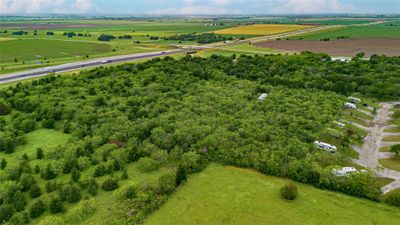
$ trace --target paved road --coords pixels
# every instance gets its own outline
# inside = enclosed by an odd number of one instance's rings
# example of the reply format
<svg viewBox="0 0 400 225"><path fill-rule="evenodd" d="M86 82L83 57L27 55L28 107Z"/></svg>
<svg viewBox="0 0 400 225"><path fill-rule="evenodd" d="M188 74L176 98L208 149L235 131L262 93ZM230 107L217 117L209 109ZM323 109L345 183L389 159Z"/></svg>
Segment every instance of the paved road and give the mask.
<svg viewBox="0 0 400 225"><path fill-rule="evenodd" d="M384 194L392 190L400 188L400 172L382 167L378 160L384 158L392 157L392 153L386 152L379 152L379 148L383 146L389 146L394 144L394 142L387 143L382 141L382 139L385 135L384 129L388 127L386 123L390 118L390 110L394 103L382 103L380 108L377 113L374 119L374 126L369 129L369 133L365 139L364 138L364 143L361 149L355 148L356 151L359 152L359 160L352 160L355 162L371 169L377 171L378 175L384 177L388 177L394 179L393 182L381 188L381 190Z"/></svg>
<svg viewBox="0 0 400 225"><path fill-rule="evenodd" d="M170 55L186 51L185 50L177 49L175 50L170 50L154 52L151 52L136 54L125 55L109 57L96 59L79 62L65 64L54 66L47 67L26 71L5 75L0 75L0 84L3 84L26 79L43 76L47 75L51 73L58 73L70 71L85 68L98 66L105 65L112 63L124 62L134 60Z"/></svg>

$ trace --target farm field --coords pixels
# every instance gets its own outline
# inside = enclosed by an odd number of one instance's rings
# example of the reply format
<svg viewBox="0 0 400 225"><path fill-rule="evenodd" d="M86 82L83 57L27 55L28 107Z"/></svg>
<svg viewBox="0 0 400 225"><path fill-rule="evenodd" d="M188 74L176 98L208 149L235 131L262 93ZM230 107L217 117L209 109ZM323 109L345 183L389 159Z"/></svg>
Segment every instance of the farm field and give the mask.
<svg viewBox="0 0 400 225"><path fill-rule="evenodd" d="M300 22L308 24L325 25L348 25L365 24L374 22L379 21L383 21L380 19L371 19L367 18L363 19L349 18L337 19L327 18L325 19L307 19L299 20Z"/></svg>
<svg viewBox="0 0 400 225"><path fill-rule="evenodd" d="M204 171L191 177L186 184L179 189L159 210L152 214L144 224L149 225L173 225L177 224L184 225L212 225L219 224L230 225L239 224L243 225L280 224L294 224L298 225L307 224L335 224L340 225L350 223L356 225L366 225L370 224L389 225L397 223L400 219L399 209L374 202L356 198L337 193L315 189L309 186L298 184L299 197L292 202L284 200L280 197L279 189L285 184L286 180L268 176L249 170L217 165L211 165Z"/></svg>
<svg viewBox="0 0 400 225"><path fill-rule="evenodd" d="M320 52L327 53L333 56L347 56L351 57L356 55L357 53L364 52L367 57L368 57L374 54L393 56L400 55L400 48L396 48L396 46L400 46L400 39L389 39L367 38L363 38L361 39L356 39L334 40L330 41L296 40L286 40L268 41L264 42L256 43L256 45L262 47L278 49L288 51L300 52L305 51Z"/></svg>
<svg viewBox="0 0 400 225"><path fill-rule="evenodd" d="M238 35L242 34L249 35L266 35L275 34L293 31L309 28L312 26L302 25L296 25L274 24L254 24L256 25L241 26L230 28L215 31L214 33L219 34L231 34Z"/></svg>
<svg viewBox="0 0 400 225"><path fill-rule="evenodd" d="M379 26L378 25L374 26L347 26L339 28L329 29L331 30L318 31L306 34L295 36L288 39L295 40L301 39L304 40L319 40L327 38L331 40L335 40L339 37L354 38L391 38L400 39L400 35L398 35L400 31L400 27Z"/></svg>

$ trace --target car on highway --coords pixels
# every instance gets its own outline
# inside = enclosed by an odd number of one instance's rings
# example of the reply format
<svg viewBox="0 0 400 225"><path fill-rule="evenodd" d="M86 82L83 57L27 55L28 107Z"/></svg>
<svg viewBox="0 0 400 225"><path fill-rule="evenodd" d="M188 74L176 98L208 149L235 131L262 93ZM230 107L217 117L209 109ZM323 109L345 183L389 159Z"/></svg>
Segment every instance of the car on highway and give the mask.
<svg viewBox="0 0 400 225"><path fill-rule="evenodd" d="M110 60L102 60L101 63L103 64L113 62Z"/></svg>

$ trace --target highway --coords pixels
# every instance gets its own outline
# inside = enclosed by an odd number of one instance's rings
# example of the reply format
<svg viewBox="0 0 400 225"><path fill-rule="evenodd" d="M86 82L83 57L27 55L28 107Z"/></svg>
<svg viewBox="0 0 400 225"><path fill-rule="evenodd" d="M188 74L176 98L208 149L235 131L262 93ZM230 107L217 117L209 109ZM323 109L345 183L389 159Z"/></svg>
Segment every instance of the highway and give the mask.
<svg viewBox="0 0 400 225"><path fill-rule="evenodd" d="M150 58L154 57L165 56L185 52L185 50L179 49L170 50L154 52L150 52L137 54L124 55L102 58L84 61L64 64L55 66L45 67L37 69L26 71L19 72L5 75L0 75L0 84L2 84L38 77L47 75L51 73L58 73L76 70L79 69L93 67L115 63Z"/></svg>
<svg viewBox="0 0 400 225"><path fill-rule="evenodd" d="M340 26L322 26L320 27L316 27L284 33L270 35L248 39L239 41L235 41L228 43L217 43L198 46L175 46L179 48L179 49L143 53L137 54L123 55L101 58L77 62L70 63L59 65L40 68L27 71L23 71L5 75L0 75L0 85L13 82L47 75L51 73L59 73L71 71L80 69L93 67L116 63L162 56L172 55L189 51L215 48L216 49L224 47L242 44L251 42L251 43L287 37L326 29L331 29Z"/></svg>

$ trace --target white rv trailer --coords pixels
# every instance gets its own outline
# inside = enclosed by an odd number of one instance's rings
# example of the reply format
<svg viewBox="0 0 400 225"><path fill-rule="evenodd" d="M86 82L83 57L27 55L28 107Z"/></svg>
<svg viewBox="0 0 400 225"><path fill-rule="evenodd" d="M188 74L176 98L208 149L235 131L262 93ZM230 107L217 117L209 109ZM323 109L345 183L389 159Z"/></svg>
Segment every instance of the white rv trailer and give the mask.
<svg viewBox="0 0 400 225"><path fill-rule="evenodd" d="M336 146L326 143L317 141L315 141L314 144L317 148L326 150L327 151L331 153L335 153L337 150Z"/></svg>
<svg viewBox="0 0 400 225"><path fill-rule="evenodd" d="M353 103L345 102L344 105L345 108L351 109L355 109L358 107Z"/></svg>
<svg viewBox="0 0 400 225"><path fill-rule="evenodd" d="M347 98L353 102L353 103L357 103L361 102L361 99L350 96Z"/></svg>
<svg viewBox="0 0 400 225"><path fill-rule="evenodd" d="M333 169L332 172L335 176L347 176L347 175L352 173L357 172L357 171L358 170L353 167L343 167L340 169Z"/></svg>
<svg viewBox="0 0 400 225"><path fill-rule="evenodd" d="M345 126L345 124L335 121L333 121L334 124L341 128L344 128Z"/></svg>
<svg viewBox="0 0 400 225"><path fill-rule="evenodd" d="M262 101L266 99L265 98L269 95L266 93L264 93L260 95L258 99L258 100Z"/></svg>

